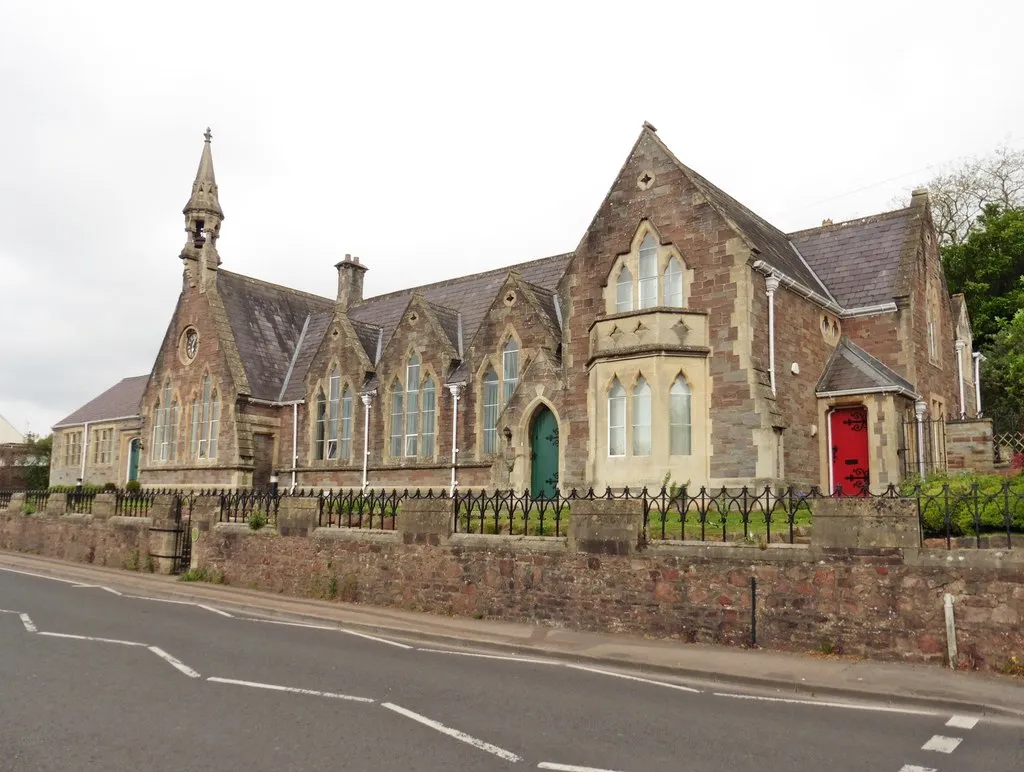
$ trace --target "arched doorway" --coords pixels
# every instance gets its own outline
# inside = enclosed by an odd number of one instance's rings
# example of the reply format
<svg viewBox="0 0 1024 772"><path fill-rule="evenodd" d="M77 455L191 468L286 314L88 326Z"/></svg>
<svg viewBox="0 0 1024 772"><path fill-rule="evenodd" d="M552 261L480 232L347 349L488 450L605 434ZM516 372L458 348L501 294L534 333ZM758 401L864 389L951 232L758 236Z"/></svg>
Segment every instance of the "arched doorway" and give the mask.
<svg viewBox="0 0 1024 772"><path fill-rule="evenodd" d="M535 497L552 497L557 492L559 481L559 430L557 420L551 410L543 405L537 409L532 420L530 433L531 485L531 495Z"/></svg>
<svg viewBox="0 0 1024 772"><path fill-rule="evenodd" d="M133 438L129 444L129 456L127 472L127 482L138 480L141 441L137 438Z"/></svg>

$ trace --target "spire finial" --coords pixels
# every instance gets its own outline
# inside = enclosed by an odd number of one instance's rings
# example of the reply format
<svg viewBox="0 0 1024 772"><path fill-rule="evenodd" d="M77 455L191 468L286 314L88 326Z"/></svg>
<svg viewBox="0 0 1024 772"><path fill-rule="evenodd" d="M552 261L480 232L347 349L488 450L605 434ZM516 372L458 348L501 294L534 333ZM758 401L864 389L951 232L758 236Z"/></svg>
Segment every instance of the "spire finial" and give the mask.
<svg viewBox="0 0 1024 772"><path fill-rule="evenodd" d="M208 145L212 139L212 131L208 125L204 134L205 141Z"/></svg>

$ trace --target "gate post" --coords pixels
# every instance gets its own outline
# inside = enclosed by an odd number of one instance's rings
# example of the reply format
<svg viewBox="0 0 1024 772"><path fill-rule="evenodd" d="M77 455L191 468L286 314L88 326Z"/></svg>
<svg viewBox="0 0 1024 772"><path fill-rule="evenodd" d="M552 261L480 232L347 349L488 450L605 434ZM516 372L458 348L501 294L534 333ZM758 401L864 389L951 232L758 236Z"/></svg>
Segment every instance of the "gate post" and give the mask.
<svg viewBox="0 0 1024 772"><path fill-rule="evenodd" d="M179 558L177 551L179 531L180 527L178 521L179 515L180 497L172 495L159 495L154 497L149 513L152 523L149 529L149 554L154 560L154 569L156 573L168 575L174 573Z"/></svg>

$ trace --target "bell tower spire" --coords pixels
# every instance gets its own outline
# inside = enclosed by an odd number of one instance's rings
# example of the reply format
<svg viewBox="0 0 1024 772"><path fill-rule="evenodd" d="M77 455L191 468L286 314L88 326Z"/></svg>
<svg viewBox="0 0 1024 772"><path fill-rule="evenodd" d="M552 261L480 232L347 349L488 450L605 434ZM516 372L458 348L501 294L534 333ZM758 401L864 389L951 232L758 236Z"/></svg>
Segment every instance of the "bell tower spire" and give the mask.
<svg viewBox="0 0 1024 772"><path fill-rule="evenodd" d="M198 279L201 287L205 287L208 272L215 271L221 262L216 246L224 215L220 205L211 151L212 133L209 126L204 134L204 144L197 172L192 187L191 195L183 210L186 222L187 239L180 256L185 263L187 273Z"/></svg>

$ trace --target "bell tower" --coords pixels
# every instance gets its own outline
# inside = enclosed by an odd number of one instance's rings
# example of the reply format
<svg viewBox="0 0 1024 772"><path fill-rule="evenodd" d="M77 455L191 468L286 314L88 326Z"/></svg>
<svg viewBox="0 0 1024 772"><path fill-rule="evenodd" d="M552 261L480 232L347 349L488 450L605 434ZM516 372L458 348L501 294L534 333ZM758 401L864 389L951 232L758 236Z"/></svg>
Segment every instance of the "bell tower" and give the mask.
<svg viewBox="0 0 1024 772"><path fill-rule="evenodd" d="M216 246L224 215L219 202L211 149L212 133L209 126L204 134L204 146L189 200L182 211L185 217L187 238L179 258L184 261L186 286L197 286L204 292L208 282L215 281L216 271L221 262Z"/></svg>

